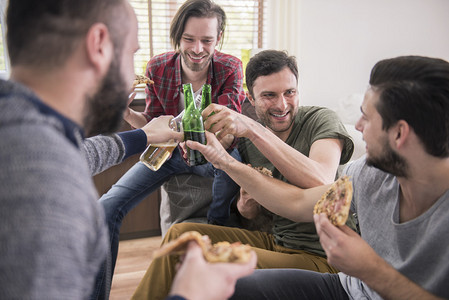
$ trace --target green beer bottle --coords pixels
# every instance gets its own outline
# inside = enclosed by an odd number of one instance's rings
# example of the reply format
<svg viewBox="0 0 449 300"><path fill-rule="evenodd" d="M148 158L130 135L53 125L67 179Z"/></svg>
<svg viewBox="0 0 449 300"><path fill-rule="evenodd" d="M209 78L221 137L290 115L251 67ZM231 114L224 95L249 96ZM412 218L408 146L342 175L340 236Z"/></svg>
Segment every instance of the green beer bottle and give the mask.
<svg viewBox="0 0 449 300"><path fill-rule="evenodd" d="M200 109L201 113L207 106L211 104L211 85L209 84L204 84L202 88L202 93L201 110Z"/></svg>
<svg viewBox="0 0 449 300"><path fill-rule="evenodd" d="M190 83L183 85L185 104L185 109L184 114L182 118L182 123L184 134L184 140L189 140L196 141L203 144L206 144L205 131L203 121L200 110L198 109L194 100L192 86ZM193 150L186 146L187 150L187 162L189 166L194 166L203 164L207 162L201 152L197 150Z"/></svg>

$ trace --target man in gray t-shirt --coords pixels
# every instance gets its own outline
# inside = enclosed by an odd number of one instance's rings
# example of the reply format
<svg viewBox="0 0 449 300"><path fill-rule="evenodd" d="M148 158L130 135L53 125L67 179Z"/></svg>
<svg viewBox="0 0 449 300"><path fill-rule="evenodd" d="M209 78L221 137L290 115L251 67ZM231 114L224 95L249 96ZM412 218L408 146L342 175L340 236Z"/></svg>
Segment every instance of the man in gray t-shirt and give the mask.
<svg viewBox="0 0 449 300"><path fill-rule="evenodd" d="M238 281L233 299L433 299L437 297L449 298L449 265L447 261L449 245L445 240L449 233L449 132L449 63L440 59L412 56L384 60L377 63L371 73L370 84L361 107L362 116L355 127L362 133L366 144L366 157L349 165L344 172L352 178L354 192L351 207L358 220L360 235L345 226L337 227L331 224L324 214L313 216L321 244L326 253L329 263L337 267L341 272L337 274L326 274L296 269L258 270L252 275ZM312 219L313 206L328 186L303 190L291 185L266 179L263 183L257 174L241 173L238 164L230 163L225 168L229 175L262 205L278 214L296 221L307 221ZM218 165L224 161L216 159L214 163ZM200 145L201 151L209 150Z"/></svg>

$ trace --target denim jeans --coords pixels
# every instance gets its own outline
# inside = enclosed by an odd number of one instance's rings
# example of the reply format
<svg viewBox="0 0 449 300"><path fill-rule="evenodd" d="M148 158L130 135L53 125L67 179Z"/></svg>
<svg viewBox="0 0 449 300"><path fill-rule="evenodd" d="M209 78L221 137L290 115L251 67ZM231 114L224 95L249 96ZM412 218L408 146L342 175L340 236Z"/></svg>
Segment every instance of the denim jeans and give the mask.
<svg viewBox="0 0 449 300"><path fill-rule="evenodd" d="M241 299L248 300L261 300L265 299L274 300L286 300L290 299L294 300L298 299L323 300L331 299L346 300L349 298L340 281L338 274L322 273L307 270L297 269L258 269L251 275L238 280L235 287L235 292L230 299L235 300Z"/></svg>
<svg viewBox="0 0 449 300"><path fill-rule="evenodd" d="M130 169L113 185L109 191L100 198L100 202L104 208L110 237L112 264L111 269L113 274L118 253L119 233L123 218L147 196L159 188L165 182L173 176L179 174L194 174L205 177L214 177L212 192L213 197L211 205L208 211L208 220L215 223L221 224L225 224L230 214L230 206L234 198L239 190L239 186L223 171L215 168L212 164L208 163L202 165L191 167L187 165L182 157L178 148L176 148L173 153L171 158L157 171L153 171L140 162L136 164ZM105 279L105 272L101 270L97 277L96 288L96 293L104 289ZM241 159L237 148L230 151L231 156L241 162Z"/></svg>

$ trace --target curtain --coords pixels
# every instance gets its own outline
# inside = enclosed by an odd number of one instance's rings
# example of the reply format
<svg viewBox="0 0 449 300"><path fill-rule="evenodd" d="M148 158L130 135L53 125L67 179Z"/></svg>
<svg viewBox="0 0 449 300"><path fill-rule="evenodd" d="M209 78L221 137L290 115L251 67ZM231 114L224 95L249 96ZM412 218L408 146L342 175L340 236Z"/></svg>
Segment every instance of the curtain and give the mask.
<svg viewBox="0 0 449 300"><path fill-rule="evenodd" d="M268 27L267 34L267 47L271 49L283 50L287 50L289 54L299 57L300 25L299 18L300 12L301 0L267 0L268 17L267 18Z"/></svg>

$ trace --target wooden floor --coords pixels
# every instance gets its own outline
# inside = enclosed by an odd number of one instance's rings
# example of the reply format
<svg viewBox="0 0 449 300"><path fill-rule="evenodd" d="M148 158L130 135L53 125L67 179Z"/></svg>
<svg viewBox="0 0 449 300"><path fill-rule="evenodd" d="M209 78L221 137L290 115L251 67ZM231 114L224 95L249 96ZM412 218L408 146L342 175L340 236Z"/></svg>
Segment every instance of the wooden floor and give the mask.
<svg viewBox="0 0 449 300"><path fill-rule="evenodd" d="M144 275L152 259L152 251L160 247L161 236L155 237L121 241L119 242L119 251L111 288L110 299L113 300L123 300L130 299L141 279Z"/></svg>

